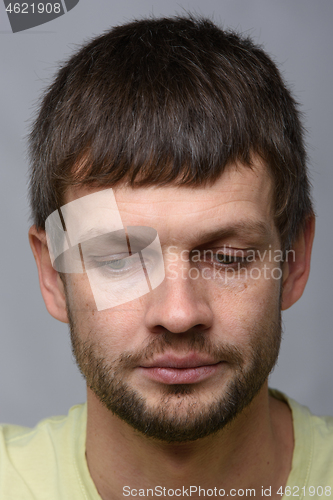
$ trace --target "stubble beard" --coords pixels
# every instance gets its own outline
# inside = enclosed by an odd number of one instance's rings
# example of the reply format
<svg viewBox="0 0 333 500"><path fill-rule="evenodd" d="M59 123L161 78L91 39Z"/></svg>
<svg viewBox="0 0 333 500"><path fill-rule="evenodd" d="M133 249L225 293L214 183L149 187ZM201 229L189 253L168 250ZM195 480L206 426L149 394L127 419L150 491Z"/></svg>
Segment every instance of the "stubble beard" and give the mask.
<svg viewBox="0 0 333 500"><path fill-rule="evenodd" d="M107 409L145 436L170 443L193 441L208 436L221 430L246 408L261 389L277 360L281 341L281 308L277 308L274 321L266 317L265 324L257 324L251 331L250 356L245 364L244 354L235 346L221 343L217 346L211 342L207 333L195 332L189 337L185 351L182 343L182 353L191 351L207 354L217 360L223 359L233 371L233 375L217 397L212 401L205 403L200 400L200 389L193 384L166 385L160 396L159 404L150 405L141 393L123 381L127 370L140 365L140 361L153 359L155 355L171 349L175 353L179 352L175 335L167 331L157 336L137 354L129 352L123 354L116 360L111 362L101 353L98 345L93 341L95 337L92 331L88 340L83 341L80 337L74 316L67 302L68 314L73 353L78 366L88 385Z"/></svg>

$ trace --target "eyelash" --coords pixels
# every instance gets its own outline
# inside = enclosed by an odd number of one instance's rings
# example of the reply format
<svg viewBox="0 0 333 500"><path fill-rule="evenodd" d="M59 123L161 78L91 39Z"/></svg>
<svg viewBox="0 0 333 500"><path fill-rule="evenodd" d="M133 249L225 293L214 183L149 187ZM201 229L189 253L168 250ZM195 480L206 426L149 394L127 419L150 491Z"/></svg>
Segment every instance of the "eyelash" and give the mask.
<svg viewBox="0 0 333 500"><path fill-rule="evenodd" d="M126 257L116 258L104 261L95 261L101 269L105 268L105 272L115 277L124 275L129 275L133 274L138 271L142 272L142 265L141 260L137 260L133 261L130 256L127 255ZM157 258L152 252L148 257L147 254L144 260L145 267L152 267L153 263ZM113 269L109 266L116 263L120 263L122 262L124 263L124 267L117 269Z"/></svg>
<svg viewBox="0 0 333 500"><path fill-rule="evenodd" d="M247 260L245 251L241 251L243 255L241 257L230 253L221 253L220 249L215 252L212 250L206 250L202 258L198 261L193 259L193 255L190 254L189 259L194 264L210 265L212 267L218 268L227 271L230 269L239 269L247 266L251 263ZM118 258L120 259L112 259L105 261L94 261L98 263L98 267L105 268L105 272L106 272L115 276L120 276L135 272L136 265L130 265L126 267L126 261L129 257ZM117 269L113 269L109 266L116 263L119 263L124 261L125 267ZM213 260L205 256L209 253ZM221 262L221 260L227 260L227 262ZM140 266L139 265L141 271L141 264Z"/></svg>
<svg viewBox="0 0 333 500"><path fill-rule="evenodd" d="M125 263L126 259L127 258L122 258L124 259L116 259L103 262L103 263L102 267L109 266L113 264L113 265L117 263ZM115 269L111 269L116 272L120 271L124 269L124 267L118 268L116 267Z"/></svg>
<svg viewBox="0 0 333 500"><path fill-rule="evenodd" d="M227 253L220 253L219 251L215 252L211 251L211 254L215 261L208 260L204 257L202 260L205 264L209 264L213 266L222 268L227 270L227 269L243 267L250 265L246 258L246 255L241 256L234 255ZM228 262L221 262L222 259ZM241 251L244 253L246 252Z"/></svg>
<svg viewBox="0 0 333 500"><path fill-rule="evenodd" d="M119 258L111 258L108 260L102 260L102 257L91 257L90 260L91 263L94 263L93 267L100 268L102 273L103 272L107 272L111 273L116 276L117 275L125 274L125 272L130 270L130 268L128 268L128 264L126 262L130 256L126 255L127 256L119 256ZM117 263L124 263L125 268L124 266L118 269L113 269L108 266L113 265Z"/></svg>

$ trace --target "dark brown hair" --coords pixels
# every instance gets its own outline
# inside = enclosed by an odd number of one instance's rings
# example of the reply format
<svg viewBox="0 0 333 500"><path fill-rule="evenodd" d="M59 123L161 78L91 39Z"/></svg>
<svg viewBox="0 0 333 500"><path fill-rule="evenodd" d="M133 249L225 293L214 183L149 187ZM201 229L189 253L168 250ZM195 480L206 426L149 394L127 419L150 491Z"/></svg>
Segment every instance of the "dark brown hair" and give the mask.
<svg viewBox="0 0 333 500"><path fill-rule="evenodd" d="M238 160L251 167L252 154L260 155L265 161L274 181L275 195L274 200L275 218L284 248L289 247L313 210L311 202L302 127L296 103L271 58L249 38L220 29L208 19L184 17L139 20L114 28L85 45L67 61L59 71L53 84L47 89L31 132L29 146L31 165L30 195L33 218L38 228L43 228L49 214L62 205L67 186L79 185L112 186L122 183L137 186L174 184L196 186L213 183L221 174L227 164Z"/></svg>

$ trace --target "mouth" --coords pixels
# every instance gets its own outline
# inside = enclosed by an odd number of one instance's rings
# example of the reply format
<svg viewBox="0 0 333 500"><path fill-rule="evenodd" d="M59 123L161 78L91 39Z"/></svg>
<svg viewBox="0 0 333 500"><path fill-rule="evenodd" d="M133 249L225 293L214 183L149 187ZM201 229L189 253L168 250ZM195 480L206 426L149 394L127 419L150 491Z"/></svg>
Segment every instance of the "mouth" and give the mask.
<svg viewBox="0 0 333 500"><path fill-rule="evenodd" d="M139 369L143 374L146 377L156 382L167 384L191 384L200 382L215 374L220 367L224 362L205 356L198 354L191 354L181 357L176 357L173 355L164 355L155 359L155 360L142 364Z"/></svg>

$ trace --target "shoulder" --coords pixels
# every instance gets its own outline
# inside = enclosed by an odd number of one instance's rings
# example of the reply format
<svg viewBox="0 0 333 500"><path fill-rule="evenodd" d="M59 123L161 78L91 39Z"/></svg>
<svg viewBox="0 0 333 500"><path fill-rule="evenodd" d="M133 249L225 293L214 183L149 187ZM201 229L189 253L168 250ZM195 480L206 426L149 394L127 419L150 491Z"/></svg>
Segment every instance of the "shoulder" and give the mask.
<svg viewBox="0 0 333 500"><path fill-rule="evenodd" d="M13 425L0 425L0 498L15 498L14 491L16 498L36 498L35 494L30 497L30 493L40 490L42 491L46 484L48 488L58 488L57 479L61 473L60 469L75 463L74 455L77 448L76 441L85 439L86 411L86 405L78 405L71 408L67 416L58 416L45 419L38 423L34 429Z"/></svg>
<svg viewBox="0 0 333 500"><path fill-rule="evenodd" d="M333 492L333 416L319 416L312 414L308 408L298 403L292 399L277 391L271 391L272 396L283 400L289 405L292 412L294 437L294 449L291 473L289 479L288 484L304 489L303 494L306 496L313 496L313 492L320 497L321 487L325 495L325 487L331 490L330 496Z"/></svg>
<svg viewBox="0 0 333 500"><path fill-rule="evenodd" d="M292 410L294 415L295 441L295 450L297 449L300 461L304 461L301 456L307 449L308 461L307 465L308 475L308 487L317 485L324 487L330 485L332 489L330 494L333 494L333 416L318 416L311 413L308 408L297 403L291 399ZM296 447L297 441L301 446Z"/></svg>
<svg viewBox="0 0 333 500"><path fill-rule="evenodd" d="M321 449L321 453L325 450L333 452L333 416L319 416L312 414L310 410L305 406L300 404L291 398L284 396L292 411L295 436L295 441L298 440L303 442L308 441L313 447L313 451Z"/></svg>
<svg viewBox="0 0 333 500"><path fill-rule="evenodd" d="M39 455L42 448L46 453L49 448L55 449L52 443L54 439L61 440L64 442L71 436L74 429L77 429L78 424L84 424L85 420L85 416L86 404L74 406L70 409L68 415L56 416L50 417L42 420L33 428L24 427L16 425L4 424L0 426L1 445L0 449L0 453L5 451L14 457L17 449L21 453L25 450L29 451L29 454L38 449Z"/></svg>

